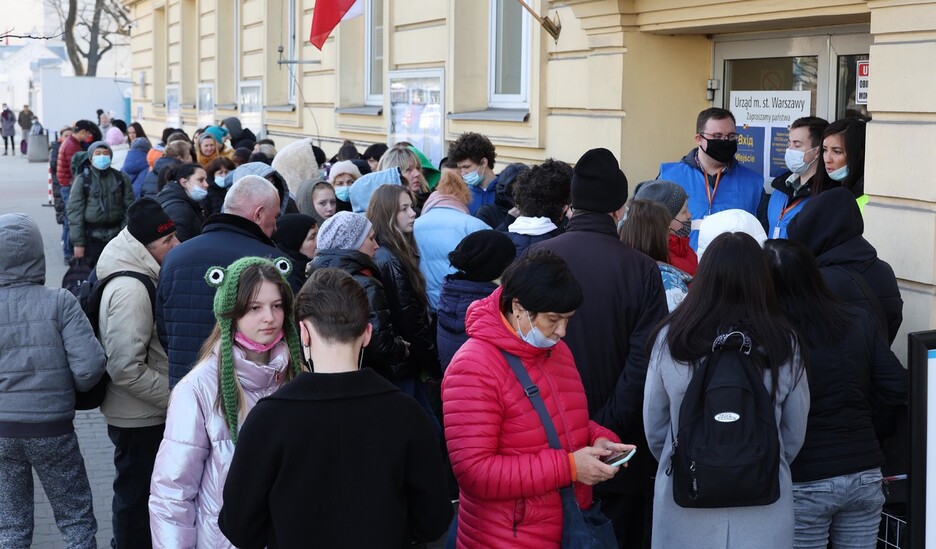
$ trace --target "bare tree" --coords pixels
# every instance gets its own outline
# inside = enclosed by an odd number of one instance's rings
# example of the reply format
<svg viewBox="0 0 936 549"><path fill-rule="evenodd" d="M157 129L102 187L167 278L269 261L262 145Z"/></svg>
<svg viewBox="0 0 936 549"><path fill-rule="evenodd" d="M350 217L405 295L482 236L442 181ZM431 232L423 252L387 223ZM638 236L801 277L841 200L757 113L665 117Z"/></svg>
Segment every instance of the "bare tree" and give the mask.
<svg viewBox="0 0 936 549"><path fill-rule="evenodd" d="M131 21L129 13L119 0L67 0L67 3L60 0L44 0L58 16L60 27L68 56L76 75L95 76L100 61L103 56L120 43L121 39L129 37Z"/></svg>

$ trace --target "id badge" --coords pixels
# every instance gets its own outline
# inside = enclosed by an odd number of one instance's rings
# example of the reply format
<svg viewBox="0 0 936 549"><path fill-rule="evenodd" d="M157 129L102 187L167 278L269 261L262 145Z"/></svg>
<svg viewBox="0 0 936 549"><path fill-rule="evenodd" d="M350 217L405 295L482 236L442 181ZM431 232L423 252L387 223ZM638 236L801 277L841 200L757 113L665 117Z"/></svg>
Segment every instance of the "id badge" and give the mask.
<svg viewBox="0 0 936 549"><path fill-rule="evenodd" d="M781 238L780 234L781 230L779 226L776 226L773 231L772 237L773 239L777 239Z"/></svg>

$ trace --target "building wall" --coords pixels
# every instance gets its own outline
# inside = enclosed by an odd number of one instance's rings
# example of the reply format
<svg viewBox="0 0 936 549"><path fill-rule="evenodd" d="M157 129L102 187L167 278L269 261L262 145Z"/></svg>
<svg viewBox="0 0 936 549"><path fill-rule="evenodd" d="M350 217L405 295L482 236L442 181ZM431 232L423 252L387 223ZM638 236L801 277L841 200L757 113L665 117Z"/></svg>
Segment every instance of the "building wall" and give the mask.
<svg viewBox="0 0 936 549"><path fill-rule="evenodd" d="M444 120L444 136L449 142L466 130L487 134L497 146L498 167L512 161L536 162L551 157L573 162L589 147L607 147L617 155L632 184L656 176L660 162L677 159L693 146L695 114L712 103L706 98L706 80L713 77L713 34L795 32L805 29L870 23L873 38L870 104L874 120L869 126L866 189L873 199L866 212L866 235L896 271L906 303L902 334L932 326L936 293L936 174L926 164L936 138L936 108L931 99L936 79L927 69L936 51L936 3L923 0L785 0L567 0L530 2L537 13L560 18L563 33L557 43L536 24L531 25L529 117L523 122ZM218 98L217 119L238 114L234 107L237 81L262 79L265 129L280 144L307 135L318 136L326 153L334 153L345 138L362 146L387 140L389 105L386 92L382 111L344 110L364 104L364 19L360 17L341 23L320 52L307 43L315 0L298 0L297 28L285 33L284 0L125 0L138 23L133 36L134 82L140 71L146 72L147 89L134 86L134 104L142 106L148 132L161 131L165 113L160 101L166 83L216 82ZM445 74L445 113L484 110L487 105L488 2L481 0L385 0L383 45L385 70L443 67ZM292 72L277 64L277 46L294 38L297 59L319 63L295 65ZM293 74L299 83L295 107L284 101ZM185 130L195 129L195 110L182 108ZM895 347L903 355L905 340L901 334ZM184 13L198 13L186 24Z"/></svg>

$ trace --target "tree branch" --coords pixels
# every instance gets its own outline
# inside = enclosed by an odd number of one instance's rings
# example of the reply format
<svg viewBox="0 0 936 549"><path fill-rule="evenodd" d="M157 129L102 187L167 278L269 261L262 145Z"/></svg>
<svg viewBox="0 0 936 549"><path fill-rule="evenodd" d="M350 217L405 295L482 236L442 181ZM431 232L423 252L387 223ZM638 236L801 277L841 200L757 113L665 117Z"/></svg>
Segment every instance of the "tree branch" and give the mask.
<svg viewBox="0 0 936 549"><path fill-rule="evenodd" d="M64 32L51 36L38 36L30 34L24 35L13 34L14 28L12 28L7 31L3 33L0 33L0 40L8 38L26 39L43 40L53 40L58 38L62 36Z"/></svg>

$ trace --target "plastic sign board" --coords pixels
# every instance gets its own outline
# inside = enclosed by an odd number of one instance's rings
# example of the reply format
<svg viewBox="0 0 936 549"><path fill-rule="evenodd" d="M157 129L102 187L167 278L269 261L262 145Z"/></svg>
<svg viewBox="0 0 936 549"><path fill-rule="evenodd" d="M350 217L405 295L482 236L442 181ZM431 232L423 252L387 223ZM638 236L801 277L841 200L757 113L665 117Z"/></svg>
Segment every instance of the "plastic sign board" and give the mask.
<svg viewBox="0 0 936 549"><path fill-rule="evenodd" d="M869 60L857 61L857 68L855 104L866 105L868 101L869 71Z"/></svg>
<svg viewBox="0 0 936 549"><path fill-rule="evenodd" d="M763 175L766 184L786 171L784 157L788 142L788 128L796 119L811 115L811 91L764 91L731 91L729 109L735 117L739 136L736 160L741 164Z"/></svg>

